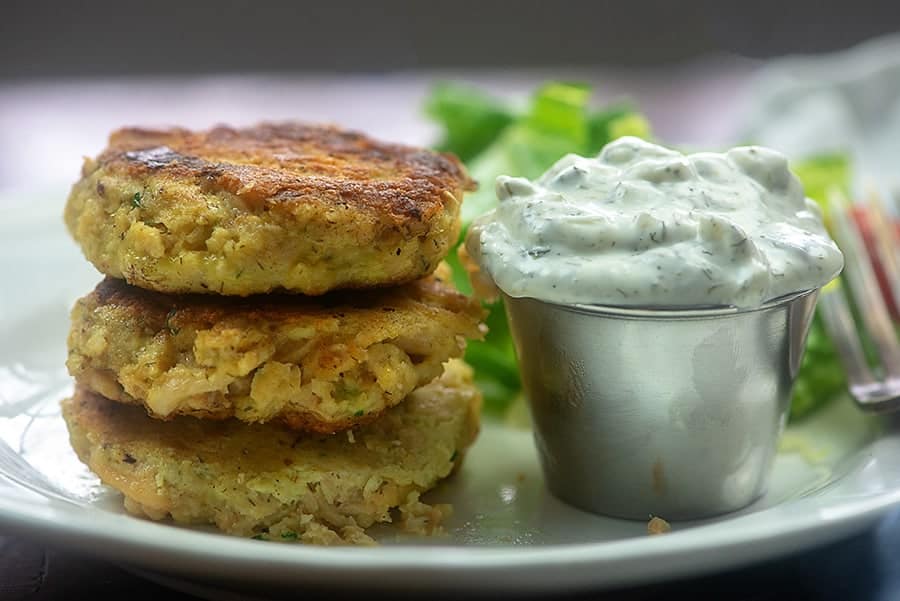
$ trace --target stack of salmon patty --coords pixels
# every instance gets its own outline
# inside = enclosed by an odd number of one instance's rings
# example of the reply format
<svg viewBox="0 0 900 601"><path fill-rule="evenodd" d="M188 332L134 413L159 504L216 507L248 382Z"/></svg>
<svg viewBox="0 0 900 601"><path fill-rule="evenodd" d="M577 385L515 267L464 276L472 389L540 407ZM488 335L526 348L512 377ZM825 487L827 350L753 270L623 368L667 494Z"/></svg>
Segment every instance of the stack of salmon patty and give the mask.
<svg viewBox="0 0 900 601"><path fill-rule="evenodd" d="M375 140L331 126L279 123L240 129L219 126L208 131L125 129L114 132L101 156L87 161L64 210L66 223L88 260L107 277L73 308L67 365L76 382L75 394L62 405L76 454L107 484L123 492L127 511L155 519L214 524L225 532L271 540L294 540L322 544L372 543L365 529L377 523L399 521L410 532L436 532L446 508L424 504L418 497L456 468L477 433L481 398L461 357L467 341L484 333L481 305L455 290L441 261L458 238L461 196L474 185L455 157Z"/></svg>

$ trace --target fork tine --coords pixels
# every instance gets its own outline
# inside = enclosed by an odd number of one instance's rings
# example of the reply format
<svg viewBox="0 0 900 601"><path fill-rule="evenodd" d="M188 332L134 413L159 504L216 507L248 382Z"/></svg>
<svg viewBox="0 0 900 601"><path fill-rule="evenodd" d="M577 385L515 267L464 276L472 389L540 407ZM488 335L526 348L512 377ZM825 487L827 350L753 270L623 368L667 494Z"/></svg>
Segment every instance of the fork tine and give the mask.
<svg viewBox="0 0 900 601"><path fill-rule="evenodd" d="M878 257L888 281L895 307L900 307L900 270L898 270L898 254L900 247L897 242L896 233L890 220L886 214L881 195L872 187L868 203L869 209L868 213L871 228L876 244L876 250Z"/></svg>
<svg viewBox="0 0 900 601"><path fill-rule="evenodd" d="M877 348L886 377L900 377L900 348L872 266L870 262L860 233L845 198L839 193L833 191L830 203L835 218L833 224L837 241L844 253L848 269L844 272L850 284L851 292L863 319L866 329Z"/></svg>
<svg viewBox="0 0 900 601"><path fill-rule="evenodd" d="M829 336L835 344L848 378L852 385L867 386L874 384L875 380L869 367L862 348L857 330L842 287L840 279L836 279L825 287L820 294L818 303L826 330Z"/></svg>

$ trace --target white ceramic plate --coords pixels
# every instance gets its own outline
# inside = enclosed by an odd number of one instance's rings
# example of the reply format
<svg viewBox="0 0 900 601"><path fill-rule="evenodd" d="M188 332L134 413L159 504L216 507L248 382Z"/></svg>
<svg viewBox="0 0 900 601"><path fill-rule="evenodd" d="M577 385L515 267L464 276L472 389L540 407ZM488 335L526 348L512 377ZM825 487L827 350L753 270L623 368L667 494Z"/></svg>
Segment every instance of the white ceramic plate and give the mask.
<svg viewBox="0 0 900 601"><path fill-rule="evenodd" d="M5 213L0 235L0 449L0 530L77 548L157 575L169 582L196 581L195 591L209 591L208 585L270 597L297 591L298 586L341 588L532 592L607 588L699 574L766 559L835 539L868 526L900 498L900 435L886 425L858 414L848 401L837 401L815 419L787 432L768 495L743 512L704 522L675 524L671 535L649 537L645 524L597 517L577 511L555 500L545 491L528 432L497 423L487 425L461 471L428 498L456 505L446 539L402 539L388 526L377 533L385 545L377 548L316 548L233 538L204 529L191 529L134 518L123 513L119 496L104 487L76 460L56 405L72 388L63 366L69 306L99 279L63 230L58 203Z"/></svg>

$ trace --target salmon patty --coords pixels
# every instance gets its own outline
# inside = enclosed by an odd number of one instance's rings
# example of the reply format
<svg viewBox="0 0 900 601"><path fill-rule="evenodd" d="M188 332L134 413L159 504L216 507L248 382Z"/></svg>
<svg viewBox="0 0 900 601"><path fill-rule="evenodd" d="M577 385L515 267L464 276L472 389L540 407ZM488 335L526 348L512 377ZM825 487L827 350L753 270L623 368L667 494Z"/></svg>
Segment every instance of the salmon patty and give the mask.
<svg viewBox="0 0 900 601"><path fill-rule="evenodd" d="M481 396L471 382L471 369L455 360L440 378L412 393L406 401L366 427L336 435L299 434L276 424L248 425L233 420L213 421L179 418L167 424L150 418L138 408L115 403L81 387L62 406L73 447L81 460L106 484L124 493L126 510L137 515L192 524L210 523L227 533L279 541L297 540L317 544L373 544L365 529L377 523L398 521L405 530L420 533L435 533L447 509L422 503L418 498L458 466L477 433Z"/></svg>
<svg viewBox="0 0 900 601"><path fill-rule="evenodd" d="M242 129L219 126L207 131L125 128L112 133L107 148L95 159L86 159L80 180L73 186L65 211L65 222L87 258L101 272L147 289L171 293L208 293L243 296L282 290L316 296L333 289L389 286L408 282L430 274L457 240L460 226L459 211L463 193L475 186L456 157L417 148L381 142L337 127L290 123L266 123Z"/></svg>
<svg viewBox="0 0 900 601"><path fill-rule="evenodd" d="M338 292L323 296L271 295L249 298L161 294L132 286L108 277L89 295L79 300L72 311L67 367L80 386L122 403L142 404L153 417L167 419L183 414L212 419L235 418L247 422L279 421L295 429L332 433L374 420L383 411L401 402L411 391L440 375L446 360L462 356L467 338L480 338L484 332L482 307L441 279L448 271L444 266L434 275L397 288Z"/></svg>

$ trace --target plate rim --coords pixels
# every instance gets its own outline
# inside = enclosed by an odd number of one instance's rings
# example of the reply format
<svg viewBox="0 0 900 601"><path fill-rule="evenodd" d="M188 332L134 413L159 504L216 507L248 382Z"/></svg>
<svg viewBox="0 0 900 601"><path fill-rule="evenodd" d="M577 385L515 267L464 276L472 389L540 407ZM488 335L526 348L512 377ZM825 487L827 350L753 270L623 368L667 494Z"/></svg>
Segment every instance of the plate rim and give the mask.
<svg viewBox="0 0 900 601"><path fill-rule="evenodd" d="M349 570L357 574L378 574L388 586L392 577L440 576L447 577L496 575L495 585L517 579L530 586L546 577L546 572L565 573L570 578L565 587L594 585L607 586L639 581L648 582L663 580L671 574L684 575L716 571L722 565L743 565L833 540L869 525L900 502L900 487L861 497L848 497L817 510L798 514L788 523L778 519L756 523L738 533L717 522L667 534L609 541L531 546L482 547L458 545L388 545L371 548L292 545L246 539L159 523L47 497L2 475L0 479L7 485L0 487L0 523L11 530L83 549L88 545L99 556L168 572L194 575L201 566L217 565L216 576L232 571L244 581L271 582L275 575L285 582L335 583L336 577ZM668 569L649 570L656 575L638 579L627 574L590 573L590 568L627 564L636 560L669 563ZM736 549L743 550L744 560L685 564L683 558ZM772 513L803 498L751 514L755 516ZM484 589L484 582L469 582L462 587Z"/></svg>

